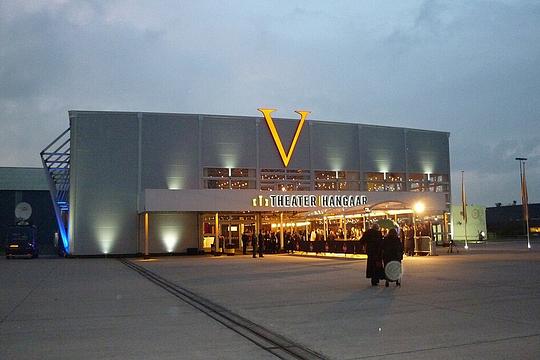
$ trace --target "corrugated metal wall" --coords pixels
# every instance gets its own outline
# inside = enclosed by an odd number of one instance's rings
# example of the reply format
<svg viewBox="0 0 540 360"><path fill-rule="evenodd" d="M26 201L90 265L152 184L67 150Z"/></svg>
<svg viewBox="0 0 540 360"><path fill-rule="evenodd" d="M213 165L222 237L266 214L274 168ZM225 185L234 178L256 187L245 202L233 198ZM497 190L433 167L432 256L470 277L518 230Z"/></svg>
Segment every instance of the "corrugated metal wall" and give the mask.
<svg viewBox="0 0 540 360"><path fill-rule="evenodd" d="M72 111L70 115L71 123L71 237L73 253L79 255L110 253L136 253L141 251L138 241L138 211L141 207L140 192L146 188L161 189L197 189L201 187L202 168L209 167L283 168L283 163L263 118L175 114ZM355 170L365 172L386 172L450 173L448 133L353 124L311 121L307 119L288 168L320 170ZM182 224L181 238L174 251L196 246L198 233L196 214L177 214L178 224ZM274 122L287 152L299 120L275 118ZM152 252L167 252L165 241L152 244ZM161 219L155 218L156 223L171 220L171 216ZM163 235L151 233L156 239Z"/></svg>

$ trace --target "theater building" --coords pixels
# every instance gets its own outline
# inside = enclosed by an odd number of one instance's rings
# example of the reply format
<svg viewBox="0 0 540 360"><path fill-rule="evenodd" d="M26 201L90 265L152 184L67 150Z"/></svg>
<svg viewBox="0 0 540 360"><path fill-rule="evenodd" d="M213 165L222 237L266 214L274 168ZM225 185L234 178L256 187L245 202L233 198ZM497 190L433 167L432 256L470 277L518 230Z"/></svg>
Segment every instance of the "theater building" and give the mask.
<svg viewBox="0 0 540 360"><path fill-rule="evenodd" d="M313 120L309 112L259 109L259 116L236 116L127 112L69 111L69 128L42 151L41 155L46 172L63 243L68 254L77 255L182 253L189 249L208 250L220 234L230 247L241 249L241 235L244 231L257 232L262 229L277 232L283 248L283 233L292 230L308 233L321 228L326 236L333 229L341 229L344 241L351 240L374 219L387 218L396 221L429 221L432 236L441 241L447 237L450 195L449 133L436 131L369 125L347 122Z"/></svg>

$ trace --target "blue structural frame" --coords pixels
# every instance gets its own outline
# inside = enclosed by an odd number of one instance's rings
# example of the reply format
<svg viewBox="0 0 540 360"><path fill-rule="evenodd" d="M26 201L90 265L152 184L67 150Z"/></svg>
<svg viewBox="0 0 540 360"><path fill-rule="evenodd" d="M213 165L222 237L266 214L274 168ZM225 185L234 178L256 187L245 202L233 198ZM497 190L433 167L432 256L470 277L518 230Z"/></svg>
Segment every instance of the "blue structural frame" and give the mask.
<svg viewBox="0 0 540 360"><path fill-rule="evenodd" d="M40 154L48 183L56 219L65 254L70 254L69 241L69 233L64 216L68 217L69 213L70 164L70 128L68 128L44 149Z"/></svg>

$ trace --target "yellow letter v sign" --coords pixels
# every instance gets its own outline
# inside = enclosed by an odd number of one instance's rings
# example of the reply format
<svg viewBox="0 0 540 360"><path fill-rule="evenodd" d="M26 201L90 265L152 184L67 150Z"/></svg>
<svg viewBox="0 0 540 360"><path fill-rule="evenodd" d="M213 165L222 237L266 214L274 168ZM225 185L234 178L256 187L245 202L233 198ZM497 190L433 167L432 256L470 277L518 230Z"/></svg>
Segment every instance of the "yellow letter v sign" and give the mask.
<svg viewBox="0 0 540 360"><path fill-rule="evenodd" d="M302 130L303 126L308 114L311 113L308 111L295 111L301 117L297 127L291 144L288 153L286 154L282 143L272 118L271 117L271 113L275 111L275 109L265 109L259 108L258 110L263 114L272 136L281 157L286 168L290 160L294 151L296 144Z"/></svg>

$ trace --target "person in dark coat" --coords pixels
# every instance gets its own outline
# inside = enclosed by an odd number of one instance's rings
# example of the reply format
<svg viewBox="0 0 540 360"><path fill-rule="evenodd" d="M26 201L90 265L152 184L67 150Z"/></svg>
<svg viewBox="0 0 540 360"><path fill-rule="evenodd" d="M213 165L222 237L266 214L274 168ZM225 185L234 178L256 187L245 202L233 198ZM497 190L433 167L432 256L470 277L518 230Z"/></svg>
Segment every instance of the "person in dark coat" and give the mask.
<svg viewBox="0 0 540 360"><path fill-rule="evenodd" d="M284 236L285 247L286 253L293 252L292 240L292 236L291 236L290 232L286 232Z"/></svg>
<svg viewBox="0 0 540 360"><path fill-rule="evenodd" d="M245 232L242 235L242 243L243 255L246 255L247 253L247 249L249 238L249 233L248 235L247 231L243 231Z"/></svg>
<svg viewBox="0 0 540 360"><path fill-rule="evenodd" d="M401 262L403 258L403 246L396 230L397 229L390 229L389 232L382 242L382 253L383 265L385 266L391 261L397 261ZM385 283L385 286L388 287L389 283L388 278ZM400 284L399 280L397 280L395 285L399 286Z"/></svg>
<svg viewBox="0 0 540 360"><path fill-rule="evenodd" d="M219 237L219 245L221 248L221 252L224 253L225 253L225 239L223 235L221 234Z"/></svg>
<svg viewBox="0 0 540 360"><path fill-rule="evenodd" d="M409 256L414 256L414 246L415 248L414 239L414 230L413 226L409 226L405 235L406 240L405 241L405 251L408 257Z"/></svg>
<svg viewBox="0 0 540 360"><path fill-rule="evenodd" d="M265 242L267 238L266 233L264 232L259 232L258 241L258 253L260 258L264 257Z"/></svg>
<svg viewBox="0 0 540 360"><path fill-rule="evenodd" d="M360 241L361 246L365 246L367 255L366 278L370 278L372 286L378 285L380 279L385 279L382 261L382 234L378 224L374 223L370 229L365 232Z"/></svg>
<svg viewBox="0 0 540 360"><path fill-rule="evenodd" d="M253 258L256 258L257 256L257 236L254 231L252 235L252 241L251 239L252 249L252 254ZM260 232L259 235L260 237Z"/></svg>

